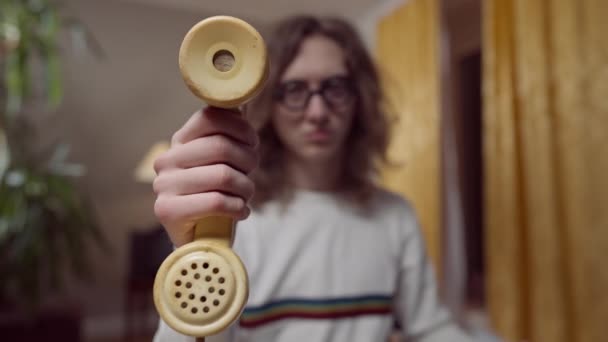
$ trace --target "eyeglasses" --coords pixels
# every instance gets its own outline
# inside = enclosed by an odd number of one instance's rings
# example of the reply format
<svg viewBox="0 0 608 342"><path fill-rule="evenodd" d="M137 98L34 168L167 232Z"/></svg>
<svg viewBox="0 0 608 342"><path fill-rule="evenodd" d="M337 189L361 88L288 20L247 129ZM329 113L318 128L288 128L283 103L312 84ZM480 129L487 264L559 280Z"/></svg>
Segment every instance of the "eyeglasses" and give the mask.
<svg viewBox="0 0 608 342"><path fill-rule="evenodd" d="M319 94L330 109L336 111L343 111L352 103L355 97L355 92L353 88L351 79L346 76L335 76L323 80L317 90L311 90L305 80L292 80L280 84L275 93L274 99L283 105L287 108L294 111L300 111L306 109L311 99L315 94Z"/></svg>

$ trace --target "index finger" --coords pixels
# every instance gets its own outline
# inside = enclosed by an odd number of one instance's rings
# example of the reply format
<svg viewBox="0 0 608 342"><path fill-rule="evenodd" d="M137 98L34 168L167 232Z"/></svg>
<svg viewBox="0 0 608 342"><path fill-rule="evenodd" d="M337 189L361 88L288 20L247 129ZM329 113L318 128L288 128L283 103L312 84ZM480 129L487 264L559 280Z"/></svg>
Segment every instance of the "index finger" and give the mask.
<svg viewBox="0 0 608 342"><path fill-rule="evenodd" d="M257 134L251 125L249 124L241 113L235 110L231 110L212 107L206 107L205 109L195 112L190 118L173 136L171 141L172 145L180 145L201 137L218 134L226 135L238 141L251 146L256 146L258 142Z"/></svg>

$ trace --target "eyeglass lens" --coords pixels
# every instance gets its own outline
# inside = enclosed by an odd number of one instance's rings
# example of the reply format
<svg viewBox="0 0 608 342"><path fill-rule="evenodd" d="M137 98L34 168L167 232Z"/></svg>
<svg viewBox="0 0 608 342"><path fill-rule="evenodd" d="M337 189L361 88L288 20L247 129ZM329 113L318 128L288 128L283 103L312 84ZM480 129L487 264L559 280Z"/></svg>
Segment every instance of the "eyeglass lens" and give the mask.
<svg viewBox="0 0 608 342"><path fill-rule="evenodd" d="M277 100L286 107L293 110L302 110L307 107L313 95L320 94L327 105L333 110L339 110L350 104L354 96L354 92L350 80L347 76L335 76L323 80L317 90L311 90L307 82L303 80L292 80L285 82L279 86L276 96Z"/></svg>

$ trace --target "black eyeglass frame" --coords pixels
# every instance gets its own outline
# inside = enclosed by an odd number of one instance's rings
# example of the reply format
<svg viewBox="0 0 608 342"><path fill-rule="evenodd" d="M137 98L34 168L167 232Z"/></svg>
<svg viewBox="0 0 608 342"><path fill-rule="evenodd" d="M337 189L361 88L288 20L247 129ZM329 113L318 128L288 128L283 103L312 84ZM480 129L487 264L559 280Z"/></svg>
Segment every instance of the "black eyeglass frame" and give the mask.
<svg viewBox="0 0 608 342"><path fill-rule="evenodd" d="M332 110L340 110L344 108L337 108L340 107L345 107L353 103L356 97L356 90L352 84L352 78L348 76L333 76L325 79L320 82L320 86L315 91L308 88L308 92L301 105L296 105L290 104L285 101L287 91L283 88L288 84L292 82L300 82L307 83L304 81L297 80L289 81L279 85L273 95L273 99L289 110L296 111L301 111L307 108L311 100L314 95L320 95L326 105ZM332 82L338 80L343 82L344 88L348 93L348 98L342 103L336 104L326 92L333 87Z"/></svg>

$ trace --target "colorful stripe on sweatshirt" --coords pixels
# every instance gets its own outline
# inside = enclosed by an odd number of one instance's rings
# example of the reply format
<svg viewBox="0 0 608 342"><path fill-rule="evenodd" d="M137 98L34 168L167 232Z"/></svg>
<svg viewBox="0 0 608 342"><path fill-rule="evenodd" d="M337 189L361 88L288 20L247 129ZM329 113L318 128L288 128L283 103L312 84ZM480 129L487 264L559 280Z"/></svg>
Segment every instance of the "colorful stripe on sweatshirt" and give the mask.
<svg viewBox="0 0 608 342"><path fill-rule="evenodd" d="M366 295L364 296L348 297L324 299L284 299L271 302L258 306L245 308L240 320L240 326L247 328L254 328L277 321L290 318L303 319L336 319L347 318L366 315L384 315L392 313L392 296L388 295Z"/></svg>

